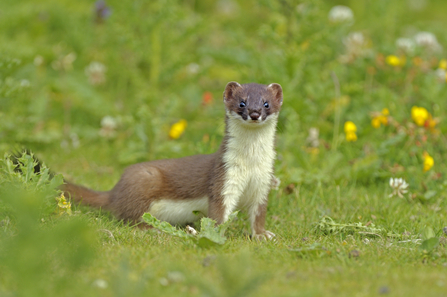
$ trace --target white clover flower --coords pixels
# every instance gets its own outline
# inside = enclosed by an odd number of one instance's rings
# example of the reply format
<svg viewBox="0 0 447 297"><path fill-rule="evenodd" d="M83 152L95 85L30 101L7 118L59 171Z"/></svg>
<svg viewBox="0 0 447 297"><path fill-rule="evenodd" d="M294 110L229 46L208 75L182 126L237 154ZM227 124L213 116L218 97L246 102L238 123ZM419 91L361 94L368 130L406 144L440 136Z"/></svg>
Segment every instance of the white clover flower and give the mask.
<svg viewBox="0 0 447 297"><path fill-rule="evenodd" d="M100 136L108 138L113 137L115 134L115 129L117 128L118 124L117 120L114 118L110 116L106 116L102 118L101 123L101 128L99 132Z"/></svg>
<svg viewBox="0 0 447 297"><path fill-rule="evenodd" d="M365 44L365 39L364 35L360 32L351 32L343 41L343 43L348 47L361 46Z"/></svg>
<svg viewBox="0 0 447 297"><path fill-rule="evenodd" d="M85 73L88 77L89 81L92 85L98 85L103 84L106 80L105 74L106 70L106 68L103 64L99 62L93 61L85 68Z"/></svg>
<svg viewBox="0 0 447 297"><path fill-rule="evenodd" d="M114 129L117 127L117 123L116 119L110 116L105 116L101 121L101 125L103 128L107 128Z"/></svg>
<svg viewBox="0 0 447 297"><path fill-rule="evenodd" d="M403 198L403 194L407 193L409 191L407 190L409 185L406 181L401 178L390 178L390 182L389 183L393 191L389 196L390 197L392 197L397 195L398 197Z"/></svg>
<svg viewBox="0 0 447 297"><path fill-rule="evenodd" d="M356 57L362 57L366 56L371 53L368 42L367 38L360 32L353 32L346 36L343 40L344 46L345 44L346 53L340 57L342 63L353 61Z"/></svg>
<svg viewBox="0 0 447 297"><path fill-rule="evenodd" d="M197 74L200 68L200 66L196 63L191 63L186 67L188 72L191 74Z"/></svg>
<svg viewBox="0 0 447 297"><path fill-rule="evenodd" d="M338 5L333 7L330 9L328 16L329 21L336 23L349 22L353 21L354 17L353 11L348 7L342 5Z"/></svg>
<svg viewBox="0 0 447 297"><path fill-rule="evenodd" d="M442 50L442 46L438 43L436 36L432 33L428 32L418 32L414 37L414 39L417 45L426 49L434 52L438 52Z"/></svg>
<svg viewBox="0 0 447 297"><path fill-rule="evenodd" d="M319 147L319 129L314 127L311 127L309 130L309 135L306 140L307 143L312 147Z"/></svg>
<svg viewBox="0 0 447 297"><path fill-rule="evenodd" d="M413 53L415 49L415 43L413 39L409 38L398 38L396 41L396 46L401 50L409 54Z"/></svg>
<svg viewBox="0 0 447 297"><path fill-rule="evenodd" d="M343 42L345 46L348 53L351 53L356 54L362 51L366 44L366 41L364 35L360 32L353 32L348 35L348 36L344 38Z"/></svg>

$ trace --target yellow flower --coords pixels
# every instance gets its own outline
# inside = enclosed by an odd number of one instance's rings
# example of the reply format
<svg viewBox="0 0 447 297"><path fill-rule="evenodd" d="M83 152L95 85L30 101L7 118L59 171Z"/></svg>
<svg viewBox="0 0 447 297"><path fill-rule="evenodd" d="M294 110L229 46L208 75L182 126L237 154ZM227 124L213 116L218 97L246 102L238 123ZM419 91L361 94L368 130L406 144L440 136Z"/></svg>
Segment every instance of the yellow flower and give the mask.
<svg viewBox="0 0 447 297"><path fill-rule="evenodd" d="M436 126L437 122L434 118L433 120L431 114L425 123L425 127L430 129L433 130Z"/></svg>
<svg viewBox="0 0 447 297"><path fill-rule="evenodd" d="M406 59L403 57L400 58L394 55L388 55L386 58L386 63L389 65L394 66L392 67L404 66L406 62Z"/></svg>
<svg viewBox="0 0 447 297"><path fill-rule="evenodd" d="M378 128L380 128L381 124L380 117L373 117L372 121L371 122L372 126L377 129Z"/></svg>
<svg viewBox="0 0 447 297"><path fill-rule="evenodd" d="M439 68L446 70L447 70L447 60L445 59L441 59L439 63L438 69Z"/></svg>
<svg viewBox="0 0 447 297"><path fill-rule="evenodd" d="M187 125L187 121L183 119L173 124L170 129L169 133L169 137L172 139L177 139L182 135L185 130Z"/></svg>
<svg viewBox="0 0 447 297"><path fill-rule="evenodd" d="M57 197L56 200L58 204L59 212L60 216L61 215L64 213L66 213L70 215L72 214L71 206L71 202L67 202L67 201L63 193L62 192L61 196Z"/></svg>
<svg viewBox="0 0 447 297"><path fill-rule="evenodd" d="M346 121L344 125L344 130L346 134L350 132L351 132L355 133L357 130L357 128L355 124L351 121Z"/></svg>
<svg viewBox="0 0 447 297"><path fill-rule="evenodd" d="M346 121L344 125L344 131L346 135L346 140L349 142L353 142L357 140L357 136L355 132L357 131L357 127L356 126L352 121Z"/></svg>
<svg viewBox="0 0 447 297"><path fill-rule="evenodd" d="M426 152L424 152L423 155L423 171L426 172L431 169L434 165L434 161L433 157L432 157Z"/></svg>
<svg viewBox="0 0 447 297"><path fill-rule="evenodd" d="M350 133L346 133L346 140L349 142L355 142L357 140L357 136L355 132L348 132Z"/></svg>
<svg viewBox="0 0 447 297"><path fill-rule="evenodd" d="M430 114L429 113L425 108L421 107L413 106L411 110L411 115L414 122L419 126L424 126L425 122L429 117Z"/></svg>
<svg viewBox="0 0 447 297"><path fill-rule="evenodd" d="M373 113L373 118L371 123L374 128L380 128L381 124L386 125L384 126L388 125L388 119L389 111L387 108L383 108L381 114L375 113L374 115Z"/></svg>

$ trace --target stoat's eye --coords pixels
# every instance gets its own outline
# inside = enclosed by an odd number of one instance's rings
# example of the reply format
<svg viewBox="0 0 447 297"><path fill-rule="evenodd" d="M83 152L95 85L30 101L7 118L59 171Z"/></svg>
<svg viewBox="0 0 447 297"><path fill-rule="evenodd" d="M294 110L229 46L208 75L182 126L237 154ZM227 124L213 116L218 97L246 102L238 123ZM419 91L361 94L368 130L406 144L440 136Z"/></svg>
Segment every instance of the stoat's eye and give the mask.
<svg viewBox="0 0 447 297"><path fill-rule="evenodd" d="M246 105L244 101L241 101L239 105L241 108L245 107Z"/></svg>
<svg viewBox="0 0 447 297"><path fill-rule="evenodd" d="M264 105L265 108L269 108L269 106L268 102L265 102Z"/></svg>

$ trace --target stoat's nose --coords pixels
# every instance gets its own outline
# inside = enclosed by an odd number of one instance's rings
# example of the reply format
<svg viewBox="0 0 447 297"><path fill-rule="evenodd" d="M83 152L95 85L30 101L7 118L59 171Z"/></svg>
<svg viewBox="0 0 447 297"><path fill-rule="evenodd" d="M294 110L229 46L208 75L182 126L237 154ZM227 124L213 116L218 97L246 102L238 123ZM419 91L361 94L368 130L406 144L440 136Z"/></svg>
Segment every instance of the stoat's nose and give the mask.
<svg viewBox="0 0 447 297"><path fill-rule="evenodd" d="M249 113L250 118L253 120L258 120L260 116L260 113L256 112L257 111L253 111Z"/></svg>

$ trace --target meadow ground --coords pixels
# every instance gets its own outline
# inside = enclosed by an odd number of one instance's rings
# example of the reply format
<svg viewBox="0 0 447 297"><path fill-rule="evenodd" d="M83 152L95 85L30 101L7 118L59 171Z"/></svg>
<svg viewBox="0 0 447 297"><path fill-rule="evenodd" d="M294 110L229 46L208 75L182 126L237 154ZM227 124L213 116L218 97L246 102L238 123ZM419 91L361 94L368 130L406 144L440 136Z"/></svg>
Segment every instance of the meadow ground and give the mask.
<svg viewBox="0 0 447 297"><path fill-rule="evenodd" d="M403 296L447 296L447 172L446 161L447 139L447 63L446 2L442 0L346 1L251 1L117 1L0 1L0 271L0 296ZM225 232L226 242L222 246L200 247L196 241L150 230L144 231L124 225L105 212L68 204L55 189L62 177L98 190L108 190L116 183L125 167L136 162L214 152L222 140L224 111L222 93L227 81L270 83L280 83L284 91L284 103L278 124L276 174L282 183L270 193L266 227L277 235L276 241L258 242L249 240L246 216L241 212ZM16 172L6 153L26 146L57 175L51 180L48 168L34 174L32 161L24 155Z"/></svg>

